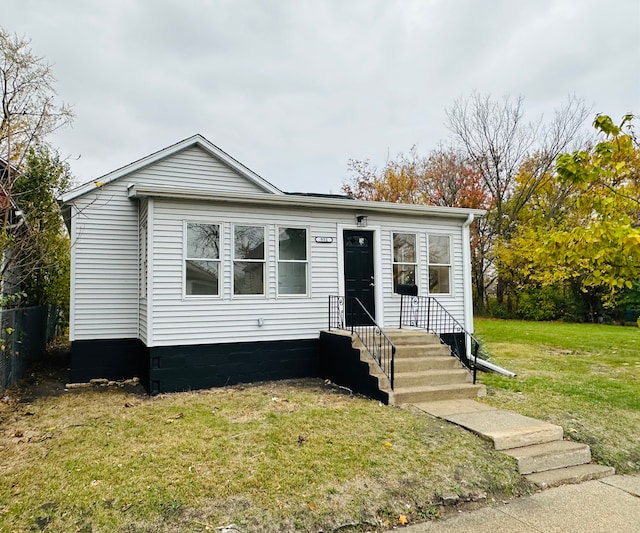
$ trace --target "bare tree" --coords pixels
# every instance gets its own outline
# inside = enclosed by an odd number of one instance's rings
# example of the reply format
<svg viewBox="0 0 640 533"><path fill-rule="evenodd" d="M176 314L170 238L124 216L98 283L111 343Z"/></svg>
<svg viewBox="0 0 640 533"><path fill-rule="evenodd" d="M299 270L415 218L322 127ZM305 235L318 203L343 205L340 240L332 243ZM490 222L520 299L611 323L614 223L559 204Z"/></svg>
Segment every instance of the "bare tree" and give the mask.
<svg viewBox="0 0 640 533"><path fill-rule="evenodd" d="M14 189L19 178L25 175L28 158L36 152L41 155L47 152L54 153L47 144L47 137L57 129L70 123L72 116L70 108L63 103L58 103L53 85L55 81L51 66L31 51L29 39L13 35L0 27L0 217L1 225L0 230L1 282L3 294L15 290L16 280L23 279L31 273L41 271L42 248L35 238L37 228L30 226L24 214L29 210L20 197L31 187L38 187L45 182L34 183L25 189L24 183L20 185L20 191ZM60 226L59 214L54 212L48 223ZM48 191L52 198L55 191Z"/></svg>
<svg viewBox="0 0 640 533"><path fill-rule="evenodd" d="M40 57L35 55L30 48L31 41L25 38L13 35L0 27L0 94L2 107L0 118L0 156L6 163L6 173L2 184L5 189L5 194L10 196L15 172L23 166L30 149L35 144L44 144L46 137L57 129L70 123L72 116L71 108L63 103L59 104L55 100L56 93L53 87L55 81L51 66Z"/></svg>
<svg viewBox="0 0 640 533"><path fill-rule="evenodd" d="M556 111L551 121L547 123L542 116L533 121L525 120L523 96L513 99L509 95L497 101L490 96L473 93L470 97L457 99L447 111L448 126L458 144L466 153L490 198L490 211L480 226L481 239L486 245L477 251L477 263L474 275L477 305L481 311L486 299L486 290L495 280L493 245L498 237L508 239L517 220L518 214L540 187L552 177L556 157L571 147L578 137L590 111L581 99L571 95L564 105ZM503 298L499 279L496 289L498 299Z"/></svg>

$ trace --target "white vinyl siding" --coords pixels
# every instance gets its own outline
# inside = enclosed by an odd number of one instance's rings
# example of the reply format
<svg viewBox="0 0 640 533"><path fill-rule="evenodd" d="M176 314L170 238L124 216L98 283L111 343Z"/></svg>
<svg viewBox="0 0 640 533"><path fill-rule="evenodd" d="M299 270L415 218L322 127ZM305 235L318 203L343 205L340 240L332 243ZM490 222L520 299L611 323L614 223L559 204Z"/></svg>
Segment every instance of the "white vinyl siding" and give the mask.
<svg viewBox="0 0 640 533"><path fill-rule="evenodd" d="M227 166L198 147L190 147L126 177L103 186L74 200L72 212L72 250L73 262L71 283L70 340L133 338L150 338L147 329L145 307L141 294L140 247L138 201L129 199L127 188L132 183L172 186L195 187L206 190L247 193L265 192L258 185L239 175ZM152 242L153 236L150 230L147 235L148 265L155 251ZM148 290L153 291L152 283L148 283ZM148 221L148 230L154 222Z"/></svg>
<svg viewBox="0 0 640 533"><path fill-rule="evenodd" d="M154 279L155 292L154 317L154 342L156 346L162 345L314 338L327 326L327 303L329 294L337 294L338 281L337 260L337 237L335 220L320 213L274 209L254 210L250 212L228 206L216 206L156 200L156 216L155 235L156 249ZM223 240L226 244L221 250L221 294L218 300L197 300L182 298L180 293L182 221L187 210L190 219L215 222L223 221ZM309 298L278 298L276 288L277 255L274 235L284 220L288 221L291 227L302 227L310 221L310 261L313 265L313 278L309 280ZM238 296L233 294L233 273L232 232L236 225L257 226L265 226L267 242L265 260L265 278L269 280L266 295L246 295ZM312 234L332 237L332 244L314 244Z"/></svg>
<svg viewBox="0 0 640 533"><path fill-rule="evenodd" d="M140 202L139 215L139 248L139 289L140 293L139 308L139 339L146 343L147 321L147 317L148 307L147 303L148 293L148 269L149 265L148 260L148 222L147 218L148 212L148 201L144 200Z"/></svg>
<svg viewBox="0 0 640 533"><path fill-rule="evenodd" d="M319 331L327 327L328 296L340 294L342 268L339 231L345 228L355 229L354 213L344 209L298 209L294 207L244 206L168 199L130 200L126 189L132 183L243 192L257 192L257 185L234 172L198 148L190 148L74 200L72 239L71 340L139 338L149 346L156 346L317 338ZM428 234L448 235L451 243L451 293L435 296L461 322L464 318L461 220L370 213L367 228L376 234L376 284L379 296L376 305L377 316L386 327L397 327L400 297L393 293L393 232L416 234L417 269L416 280L420 295L428 295ZM187 221L220 225L219 296L205 298L186 297L184 293L184 228ZM264 295L233 295L233 227L238 226L264 226L265 236L264 263ZM278 294L279 228L306 228L307 250L307 293L301 297ZM144 257L141 246L145 238L147 247L146 300L144 292ZM146 238L140 236L146 222Z"/></svg>
<svg viewBox="0 0 640 533"><path fill-rule="evenodd" d="M148 185L170 187L185 187L220 192L265 193L258 185L244 177L237 174L230 168L198 147L194 146L186 149L137 172L131 176L124 179L129 183L135 183L141 185Z"/></svg>
<svg viewBox="0 0 640 533"><path fill-rule="evenodd" d="M351 213L294 210L265 207L249 211L229 206L155 199L155 245L153 341L155 346L170 345L315 338L320 330L327 327L327 296L338 294L340 284L338 262L338 227L354 225ZM191 220L223 224L222 239L226 244L221 247L221 298L196 300L184 298L181 293L183 223L186 215ZM233 229L235 225L264 226L266 235L265 278L269 280L265 295L237 297L233 293ZM306 227L308 231L309 251L309 292L306 298L280 297L277 292L277 235L280 227ZM392 229L399 223L396 218L385 216L369 216L369 228L380 234L382 265L377 282L382 283L383 302L377 302L377 311L387 327L396 327L399 310L399 297L393 293L392 252ZM416 217L403 221L403 231L415 233L419 242L417 248L422 257L418 271L420 294L427 295L427 231L447 231L451 238L453 252L461 257L461 221L435 221L428 223ZM461 322L463 317L462 268L453 269L453 284L456 294L437 297ZM329 238L331 242L316 242L315 237Z"/></svg>
<svg viewBox="0 0 640 533"><path fill-rule="evenodd" d="M127 198L126 184L115 183L109 188L97 188L95 192L84 196L75 203L72 243L74 250L74 266L72 275L73 293L73 308L71 340L133 338L139 338L139 292L140 274L138 205Z"/></svg>

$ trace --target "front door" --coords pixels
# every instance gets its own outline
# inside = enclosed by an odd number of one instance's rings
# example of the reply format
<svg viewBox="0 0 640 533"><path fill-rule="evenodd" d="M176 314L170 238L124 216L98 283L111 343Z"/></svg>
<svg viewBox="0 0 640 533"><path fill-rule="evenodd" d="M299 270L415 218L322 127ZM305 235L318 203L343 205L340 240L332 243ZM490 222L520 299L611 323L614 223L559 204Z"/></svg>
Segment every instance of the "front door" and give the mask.
<svg viewBox="0 0 640 533"><path fill-rule="evenodd" d="M344 230L344 260L345 294L347 298L346 319L348 325L370 325L371 321L357 303L353 301L354 296L359 299L371 316L375 319L375 297L374 262L374 245L373 232L364 230Z"/></svg>

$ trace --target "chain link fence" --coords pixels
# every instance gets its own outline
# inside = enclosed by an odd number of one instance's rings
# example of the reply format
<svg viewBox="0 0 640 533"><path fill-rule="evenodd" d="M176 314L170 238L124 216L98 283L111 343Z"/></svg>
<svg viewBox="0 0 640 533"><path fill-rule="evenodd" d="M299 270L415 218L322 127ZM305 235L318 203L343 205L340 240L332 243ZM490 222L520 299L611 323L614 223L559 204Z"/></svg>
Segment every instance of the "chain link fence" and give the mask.
<svg viewBox="0 0 640 533"><path fill-rule="evenodd" d="M59 332L60 316L60 308L50 305L6 310L0 310L0 390L10 387L22 378L29 366L41 358L45 351L48 342L55 338Z"/></svg>

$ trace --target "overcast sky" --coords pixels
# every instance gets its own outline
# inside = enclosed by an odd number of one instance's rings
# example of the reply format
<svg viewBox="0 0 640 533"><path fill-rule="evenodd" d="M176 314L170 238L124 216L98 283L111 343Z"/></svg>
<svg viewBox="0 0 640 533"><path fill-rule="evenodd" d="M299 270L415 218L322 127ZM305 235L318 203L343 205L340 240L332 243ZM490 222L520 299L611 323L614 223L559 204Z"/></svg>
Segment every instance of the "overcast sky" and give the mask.
<svg viewBox="0 0 640 533"><path fill-rule="evenodd" d="M96 0L1 0L0 26L32 39L32 50L53 65L59 99L74 106L75 119L72 128L56 134L53 143L68 157L78 183L91 180L198 132L282 190L337 193L346 177L348 159L369 159L377 165L415 145L423 155L450 136L445 124L445 110L457 98L475 91L497 97L524 95L526 108L532 118L542 113L550 117L571 93L583 98L589 107L618 119L626 112L640 113L640 0Z"/></svg>

